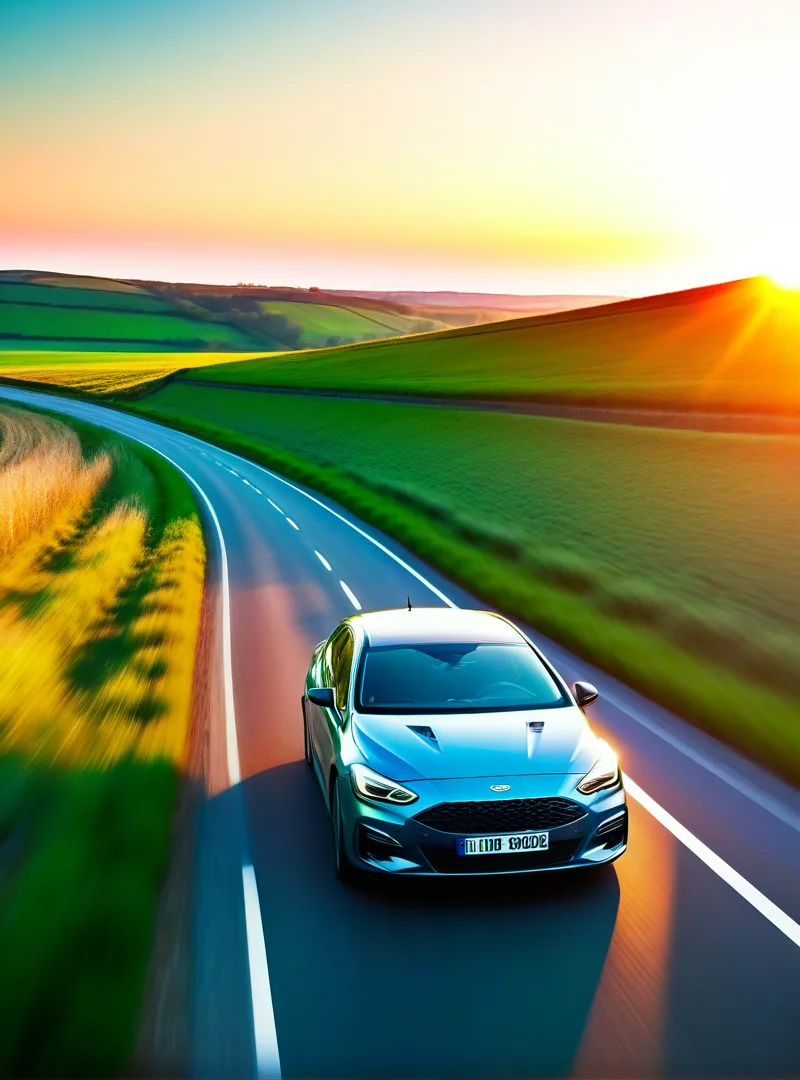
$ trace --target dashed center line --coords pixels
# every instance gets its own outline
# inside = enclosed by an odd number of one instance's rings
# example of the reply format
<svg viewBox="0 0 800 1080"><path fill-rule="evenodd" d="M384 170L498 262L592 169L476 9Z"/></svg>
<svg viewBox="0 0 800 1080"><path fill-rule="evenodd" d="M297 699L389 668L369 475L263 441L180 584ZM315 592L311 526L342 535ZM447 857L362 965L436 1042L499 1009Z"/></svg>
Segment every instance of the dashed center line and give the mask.
<svg viewBox="0 0 800 1080"><path fill-rule="evenodd" d="M330 564L327 560L319 551L315 550L314 553L326 570L331 571L332 568Z"/></svg>
<svg viewBox="0 0 800 1080"><path fill-rule="evenodd" d="M286 519L288 524L292 526L295 530L299 531L299 527L291 518L287 517Z"/></svg>
<svg viewBox="0 0 800 1080"><path fill-rule="evenodd" d="M345 594L354 606L356 610L362 610L362 606L358 599L346 583L340 580L340 585Z"/></svg>
<svg viewBox="0 0 800 1080"><path fill-rule="evenodd" d="M268 498L267 500L272 507L277 511L282 514L284 514L284 512L272 499Z"/></svg>

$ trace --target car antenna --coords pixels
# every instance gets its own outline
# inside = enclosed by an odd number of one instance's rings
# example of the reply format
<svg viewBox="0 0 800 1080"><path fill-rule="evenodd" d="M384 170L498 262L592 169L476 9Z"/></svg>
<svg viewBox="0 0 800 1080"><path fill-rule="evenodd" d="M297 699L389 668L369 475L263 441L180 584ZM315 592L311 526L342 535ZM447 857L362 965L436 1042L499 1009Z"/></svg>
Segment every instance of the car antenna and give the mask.
<svg viewBox="0 0 800 1080"><path fill-rule="evenodd" d="M407 596L407 607L408 611L412 611L412 606L410 598L410 596Z"/></svg>

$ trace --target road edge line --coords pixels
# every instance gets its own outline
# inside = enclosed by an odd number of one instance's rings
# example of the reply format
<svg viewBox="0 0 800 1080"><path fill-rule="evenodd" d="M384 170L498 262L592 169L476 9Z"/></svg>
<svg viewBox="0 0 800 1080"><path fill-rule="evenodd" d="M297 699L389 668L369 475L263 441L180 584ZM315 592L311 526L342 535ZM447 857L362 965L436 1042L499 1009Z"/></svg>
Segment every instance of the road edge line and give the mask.
<svg viewBox="0 0 800 1080"><path fill-rule="evenodd" d="M244 864L242 870L246 933L250 974L256 1071L257 1077L278 1080L282 1076L274 1015L274 1008L270 983L262 916L255 873L252 864ZM258 1022L265 1017L265 1023Z"/></svg>
<svg viewBox="0 0 800 1080"><path fill-rule="evenodd" d="M800 925L696 836L626 775L624 779L626 792L681 843L705 864L708 868L737 893L796 946L800 948Z"/></svg>
<svg viewBox="0 0 800 1080"><path fill-rule="evenodd" d="M281 1067L262 917L254 869L251 863L245 861L242 868L243 897L251 997L251 1003L256 1075L259 1079L281 1080ZM216 528L221 564L223 676L226 720L226 741L229 778L232 789L241 783L233 690L230 596L227 551L220 522L209 497L198 481L165 453L136 436L127 436L156 452L186 477L203 499Z"/></svg>

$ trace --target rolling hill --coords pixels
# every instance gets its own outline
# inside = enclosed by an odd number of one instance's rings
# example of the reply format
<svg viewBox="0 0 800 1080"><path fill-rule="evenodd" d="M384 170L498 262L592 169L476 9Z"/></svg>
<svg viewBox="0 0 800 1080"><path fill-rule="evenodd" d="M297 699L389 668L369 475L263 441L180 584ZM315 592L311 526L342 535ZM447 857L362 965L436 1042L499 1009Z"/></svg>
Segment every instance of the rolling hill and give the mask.
<svg viewBox="0 0 800 1080"><path fill-rule="evenodd" d="M241 288L229 286L184 285L162 282L134 282L33 271L0 271L0 350L70 351L229 351L268 352L338 345L448 328L453 324L431 316L420 316L413 308L388 301L332 296L314 290ZM474 315L468 311L457 325Z"/></svg>
<svg viewBox="0 0 800 1080"><path fill-rule="evenodd" d="M172 302L156 293L118 281L25 271L12 271L0 274L0 349L61 351L132 350L237 350L253 351L263 344L230 323L199 318L194 314L180 311Z"/></svg>
<svg viewBox="0 0 800 1080"><path fill-rule="evenodd" d="M648 408L797 415L800 411L800 293L780 289L766 279L754 278L561 313L513 320L395 340L265 358L203 369L202 380L301 389L612 405Z"/></svg>

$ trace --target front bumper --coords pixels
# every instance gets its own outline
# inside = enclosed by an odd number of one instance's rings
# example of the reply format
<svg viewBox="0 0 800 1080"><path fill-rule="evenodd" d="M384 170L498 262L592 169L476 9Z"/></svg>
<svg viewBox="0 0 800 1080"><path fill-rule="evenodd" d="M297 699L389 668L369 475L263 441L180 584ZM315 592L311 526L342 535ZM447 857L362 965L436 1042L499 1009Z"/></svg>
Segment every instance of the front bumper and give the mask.
<svg viewBox="0 0 800 1080"><path fill-rule="evenodd" d="M593 866L612 862L626 851L628 822L625 794L622 787L584 797L574 788L581 776L573 775L545 777L498 777L422 782L404 785L419 793L418 802L402 808L368 802L355 795L348 777L338 778L346 851L353 865L364 871L409 876L445 877L514 874ZM567 798L583 811L574 822L545 830L549 833L549 850L466 856L457 854L457 837L479 833L441 831L416 820L419 814L442 803L499 802L512 795L516 799ZM489 784L507 784L511 790L505 795L492 795ZM491 835L502 835L510 830L499 829Z"/></svg>

